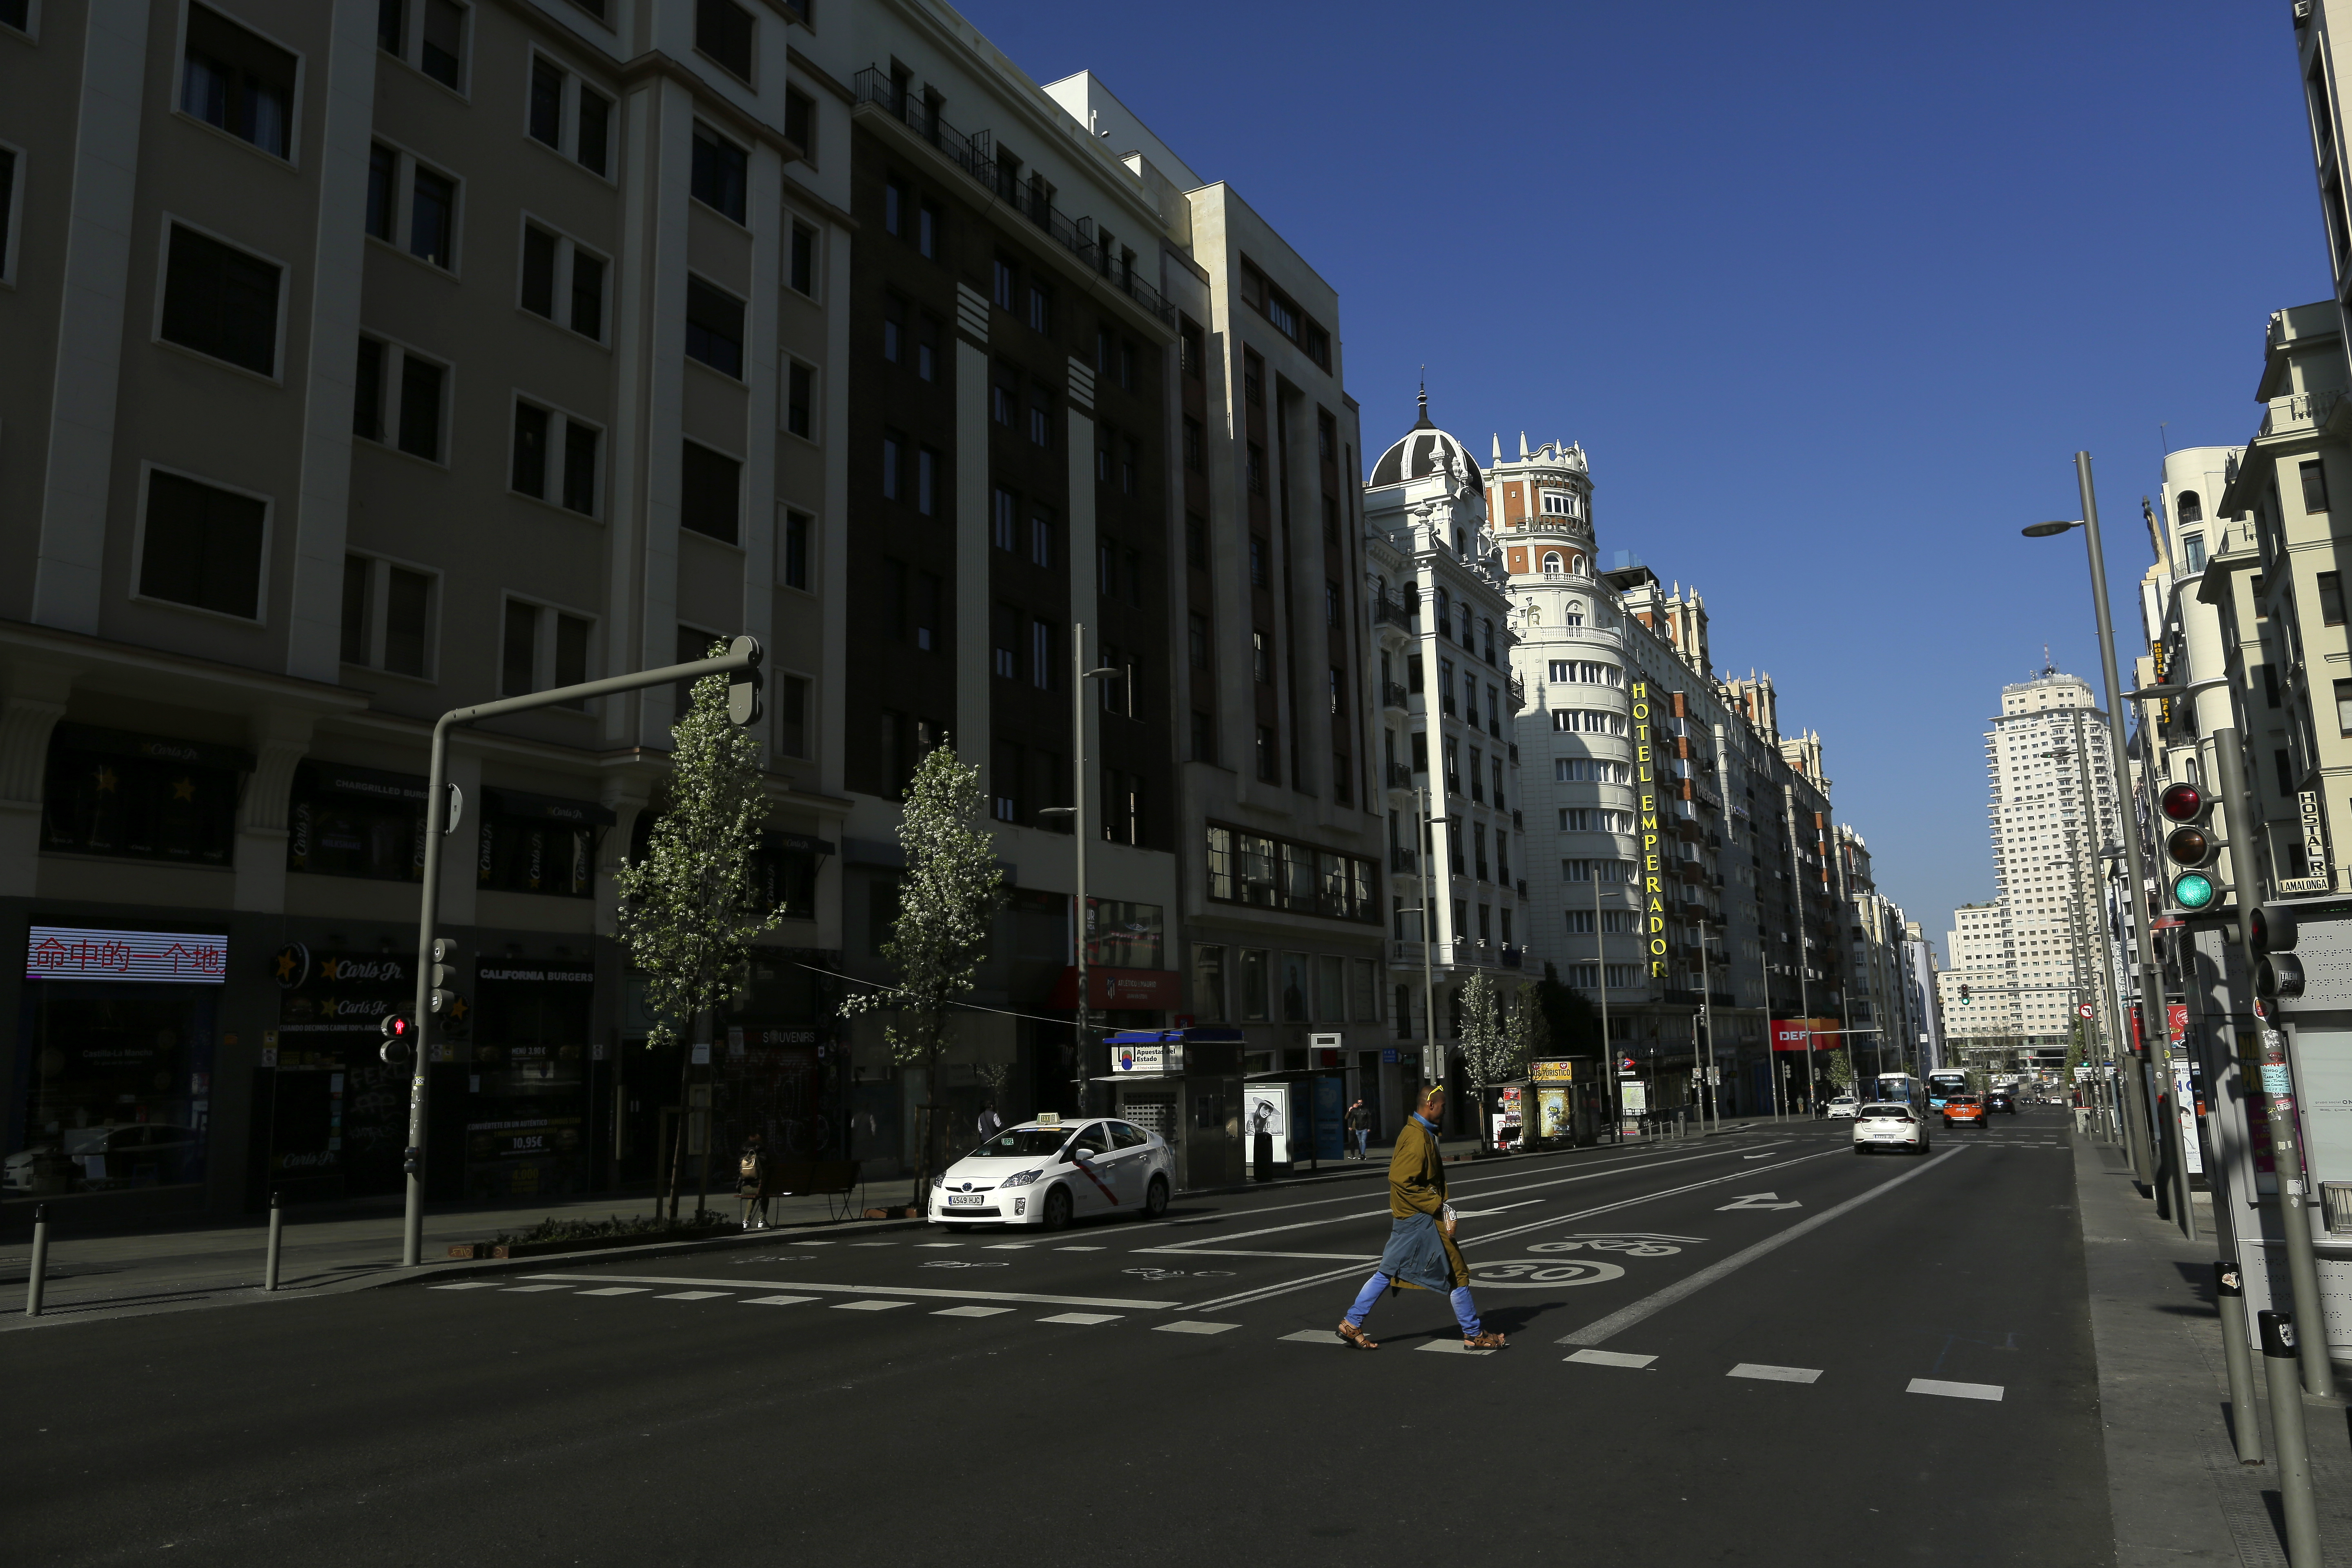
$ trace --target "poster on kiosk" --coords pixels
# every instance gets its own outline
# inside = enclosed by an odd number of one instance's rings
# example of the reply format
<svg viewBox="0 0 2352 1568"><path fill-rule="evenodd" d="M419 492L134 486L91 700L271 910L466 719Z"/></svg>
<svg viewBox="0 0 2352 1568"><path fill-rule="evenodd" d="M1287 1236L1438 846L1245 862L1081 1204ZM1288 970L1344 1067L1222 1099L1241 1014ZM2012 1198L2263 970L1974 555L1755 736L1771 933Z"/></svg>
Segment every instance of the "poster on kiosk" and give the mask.
<svg viewBox="0 0 2352 1568"><path fill-rule="evenodd" d="M1290 1116L1292 1085L1284 1081L1247 1084L1244 1100L1244 1158L1253 1167L1262 1159L1271 1165L1284 1165L1291 1163Z"/></svg>

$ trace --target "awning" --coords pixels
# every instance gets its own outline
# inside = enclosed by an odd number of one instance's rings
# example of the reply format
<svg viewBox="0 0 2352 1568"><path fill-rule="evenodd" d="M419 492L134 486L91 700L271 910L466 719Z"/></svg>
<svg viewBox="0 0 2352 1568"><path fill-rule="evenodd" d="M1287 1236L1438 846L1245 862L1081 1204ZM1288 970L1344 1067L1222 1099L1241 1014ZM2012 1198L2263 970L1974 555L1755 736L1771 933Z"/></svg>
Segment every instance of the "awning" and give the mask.
<svg viewBox="0 0 2352 1568"><path fill-rule="evenodd" d="M793 833L774 833L768 836L777 847L787 852L803 853L820 857L827 857L836 853L836 847L833 843L807 835Z"/></svg>
<svg viewBox="0 0 2352 1568"><path fill-rule="evenodd" d="M547 796L506 789L485 787L483 793L487 814L511 818L551 821L577 826L609 826L616 821L615 813L597 802Z"/></svg>
<svg viewBox="0 0 2352 1568"><path fill-rule="evenodd" d="M236 748L175 738L142 734L76 723L58 722L52 728L52 743L61 747L104 754L133 757L244 773L253 773L256 764L251 753Z"/></svg>
<svg viewBox="0 0 2352 1568"><path fill-rule="evenodd" d="M428 780L424 776L401 773L337 763L313 761L307 764L314 788L325 793L386 803L422 803L427 798Z"/></svg>

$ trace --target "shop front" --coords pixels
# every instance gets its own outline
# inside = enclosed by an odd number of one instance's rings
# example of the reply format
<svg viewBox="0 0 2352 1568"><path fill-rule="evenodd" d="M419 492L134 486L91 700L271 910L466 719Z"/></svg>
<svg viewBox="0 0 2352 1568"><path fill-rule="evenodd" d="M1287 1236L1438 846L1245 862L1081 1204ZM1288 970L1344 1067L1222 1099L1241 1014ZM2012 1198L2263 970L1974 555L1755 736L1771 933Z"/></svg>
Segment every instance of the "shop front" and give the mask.
<svg viewBox="0 0 2352 1568"><path fill-rule="evenodd" d="M585 961L484 959L478 963L472 1035L457 1051L465 1067L467 1112L464 1125L463 1192L469 1202L495 1202L564 1195L589 1190L591 1042L594 972Z"/></svg>
<svg viewBox="0 0 2352 1568"><path fill-rule="evenodd" d="M29 930L19 1022L16 1082L10 1099L4 1188L9 1196L59 1197L123 1189L195 1185L205 1181L207 1166L213 1068L229 937L222 931L111 929L46 924L36 920Z"/></svg>
<svg viewBox="0 0 2352 1568"><path fill-rule="evenodd" d="M323 950L297 941L281 946L268 962L278 990L277 1028L265 1032L259 1066L254 1069L246 1206L266 1208L271 1192L289 1202L391 1194L403 1190L411 1068L383 1060L381 1022L385 1015L413 1010L415 989L413 961L401 953ZM434 1026L441 1041L461 1047L470 1034L472 1005L463 999ZM462 1106L436 1106L436 1121L462 1116Z"/></svg>

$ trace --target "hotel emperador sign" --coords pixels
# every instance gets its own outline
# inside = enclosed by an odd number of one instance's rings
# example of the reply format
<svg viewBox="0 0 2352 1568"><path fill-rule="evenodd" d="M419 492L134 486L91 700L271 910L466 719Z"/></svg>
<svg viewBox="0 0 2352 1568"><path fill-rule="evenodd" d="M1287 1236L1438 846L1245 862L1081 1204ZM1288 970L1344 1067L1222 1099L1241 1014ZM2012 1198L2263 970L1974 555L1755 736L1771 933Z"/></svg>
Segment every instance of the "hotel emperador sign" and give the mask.
<svg viewBox="0 0 2352 1568"><path fill-rule="evenodd" d="M1634 741L1643 859L1642 875L1650 974L1662 979L1668 976L1664 911L1662 898L1659 816L1646 680L1631 684L1633 737Z"/></svg>

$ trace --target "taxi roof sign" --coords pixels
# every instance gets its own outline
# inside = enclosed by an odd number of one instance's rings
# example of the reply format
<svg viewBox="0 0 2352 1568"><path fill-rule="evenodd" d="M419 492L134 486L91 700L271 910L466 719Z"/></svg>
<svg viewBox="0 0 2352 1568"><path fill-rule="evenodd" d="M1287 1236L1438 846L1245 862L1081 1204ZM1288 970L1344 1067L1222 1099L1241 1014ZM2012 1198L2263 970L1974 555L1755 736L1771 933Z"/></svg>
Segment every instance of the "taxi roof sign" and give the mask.
<svg viewBox="0 0 2352 1568"><path fill-rule="evenodd" d="M1061 1124L1058 1113L1043 1112L1034 1117L1034 1124L1040 1127L1057 1127Z"/></svg>

